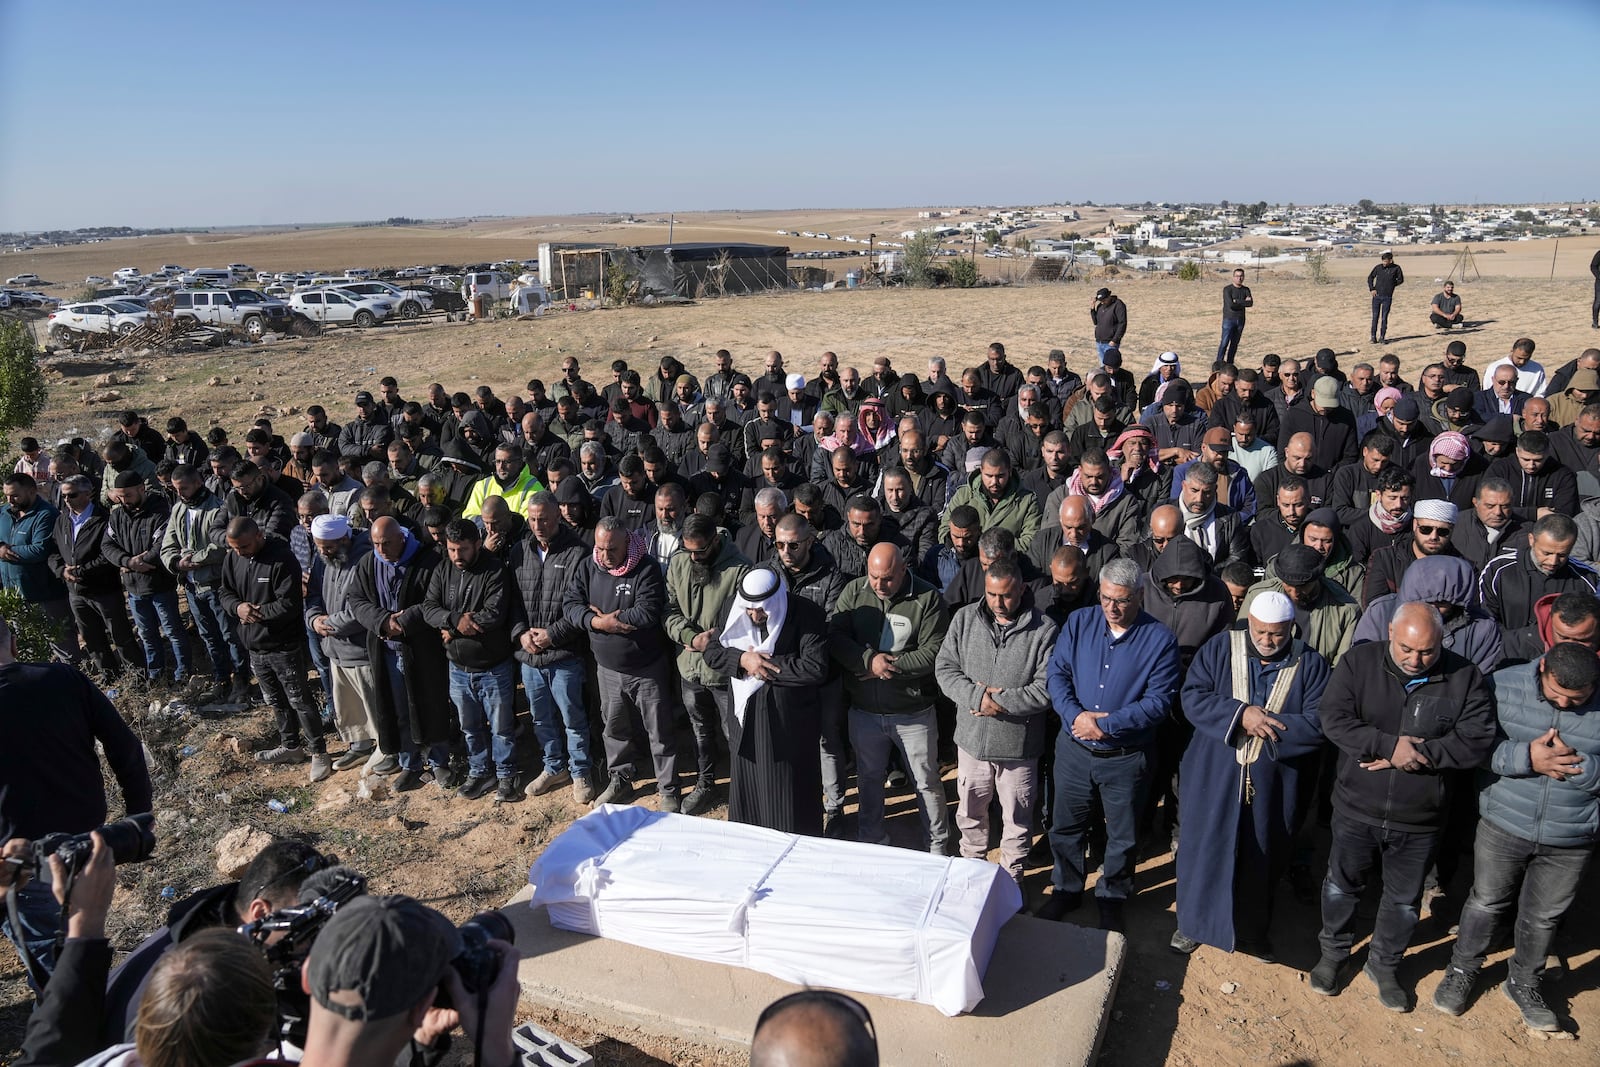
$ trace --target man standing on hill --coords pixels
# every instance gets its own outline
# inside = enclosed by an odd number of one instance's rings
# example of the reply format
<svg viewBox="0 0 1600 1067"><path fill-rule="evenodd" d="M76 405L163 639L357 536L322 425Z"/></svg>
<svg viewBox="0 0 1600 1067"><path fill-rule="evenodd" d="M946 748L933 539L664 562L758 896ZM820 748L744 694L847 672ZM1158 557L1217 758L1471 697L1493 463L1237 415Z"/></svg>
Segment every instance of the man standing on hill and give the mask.
<svg viewBox="0 0 1600 1067"><path fill-rule="evenodd" d="M1387 322L1395 288L1404 284L1403 270L1393 261L1393 253L1385 251L1380 257L1380 263L1370 271L1366 282L1372 295L1371 344L1386 343Z"/></svg>
<svg viewBox="0 0 1600 1067"><path fill-rule="evenodd" d="M1246 310L1253 305L1253 297L1250 288L1244 284L1246 275L1244 269L1236 269L1233 273L1233 281L1223 290L1222 335L1216 357L1217 361L1233 365L1246 320Z"/></svg>
<svg viewBox="0 0 1600 1067"><path fill-rule="evenodd" d="M1096 293L1090 309L1091 320L1094 325L1094 335L1098 353L1102 357L1110 350L1120 350L1120 344L1127 327L1127 312L1125 303L1107 288L1100 288Z"/></svg>

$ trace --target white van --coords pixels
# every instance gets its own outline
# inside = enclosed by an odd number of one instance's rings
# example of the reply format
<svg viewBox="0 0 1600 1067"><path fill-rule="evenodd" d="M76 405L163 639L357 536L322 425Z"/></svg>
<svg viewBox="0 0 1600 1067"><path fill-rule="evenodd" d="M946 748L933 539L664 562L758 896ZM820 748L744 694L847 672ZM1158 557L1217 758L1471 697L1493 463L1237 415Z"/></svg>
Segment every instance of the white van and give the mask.
<svg viewBox="0 0 1600 1067"><path fill-rule="evenodd" d="M366 268L353 268L345 270L344 275L347 279L355 280L367 280L374 277L374 271Z"/></svg>
<svg viewBox="0 0 1600 1067"><path fill-rule="evenodd" d="M236 280L232 271L228 269L214 268L200 268L190 272L183 277L182 281L184 285L203 286L225 288L233 285Z"/></svg>

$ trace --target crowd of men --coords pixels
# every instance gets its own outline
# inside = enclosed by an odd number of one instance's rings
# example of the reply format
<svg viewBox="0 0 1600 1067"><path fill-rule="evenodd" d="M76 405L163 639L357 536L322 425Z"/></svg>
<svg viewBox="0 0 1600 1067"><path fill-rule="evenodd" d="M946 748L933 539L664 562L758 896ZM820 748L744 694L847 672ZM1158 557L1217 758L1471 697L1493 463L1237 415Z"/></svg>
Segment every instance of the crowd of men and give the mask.
<svg viewBox="0 0 1600 1067"><path fill-rule="evenodd" d="M1022 370L998 343L953 379L939 357L908 374L880 356L867 376L825 352L810 376L790 371L776 350L747 372L724 350L702 381L670 355L643 374L617 359L600 387L568 355L558 378L502 399L489 387L406 400L393 377L333 414L314 404L293 431L260 418L239 437L167 419L164 434L130 411L98 452L75 440L48 453L27 439L0 513L0 578L64 625L60 655L217 709L261 700L275 711L277 735L257 760L308 766L313 783L345 768L502 803L567 789L577 805L632 802L645 762L662 811L699 815L726 801L729 817L795 833L841 835L853 761L858 840L888 845L887 790L910 787L926 849L984 859L997 836L1000 864L1021 885L1029 851L1046 847L1053 871L1037 915L1059 920L1081 907L1092 874L1099 925L1121 931L1142 840L1159 831L1177 848L1177 952L1206 944L1272 961L1271 906L1280 881L1323 913L1314 991L1338 994L1368 881L1382 886L1366 971L1384 1007L1411 1010L1398 970L1426 892L1465 899L1454 957L1432 1003L1460 1015L1497 931L1516 916L1516 953L1504 989L1530 1027L1560 1028L1539 990L1545 960L1594 848L1600 798L1600 575L1600 348L1546 373L1527 338L1478 371L1457 339L1410 384L1393 355L1343 371L1334 353L1234 363L1239 328L1192 379L1171 351L1138 378L1123 365L1120 301L1103 292L1094 305L1099 363L1076 374L1060 350ZM539 770L521 774L518 687L529 711ZM1321 883L1312 864L1321 826L1332 838ZM956 765L953 820L940 765ZM1454 883L1471 852L1471 886Z"/></svg>

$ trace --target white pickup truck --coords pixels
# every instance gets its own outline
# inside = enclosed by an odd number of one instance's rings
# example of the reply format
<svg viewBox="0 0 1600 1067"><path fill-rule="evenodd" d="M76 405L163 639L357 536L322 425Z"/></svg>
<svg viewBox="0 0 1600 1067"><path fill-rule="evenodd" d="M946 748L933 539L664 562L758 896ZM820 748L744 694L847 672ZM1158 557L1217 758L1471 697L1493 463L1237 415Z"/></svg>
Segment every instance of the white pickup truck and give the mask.
<svg viewBox="0 0 1600 1067"><path fill-rule="evenodd" d="M290 330L291 316L288 304L250 289L179 291L172 296L174 319L192 319L204 324L241 329L253 340L268 331L286 333Z"/></svg>

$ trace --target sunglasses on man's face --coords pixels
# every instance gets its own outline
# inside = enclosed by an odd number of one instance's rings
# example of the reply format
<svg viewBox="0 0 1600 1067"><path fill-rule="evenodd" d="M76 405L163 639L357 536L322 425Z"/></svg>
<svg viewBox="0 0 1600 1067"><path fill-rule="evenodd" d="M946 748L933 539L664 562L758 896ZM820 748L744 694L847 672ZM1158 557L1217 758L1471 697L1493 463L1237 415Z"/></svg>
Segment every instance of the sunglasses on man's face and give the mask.
<svg viewBox="0 0 1600 1067"><path fill-rule="evenodd" d="M1416 531L1424 536L1436 536L1449 535L1452 531L1451 526L1436 526L1417 524L1415 526Z"/></svg>

